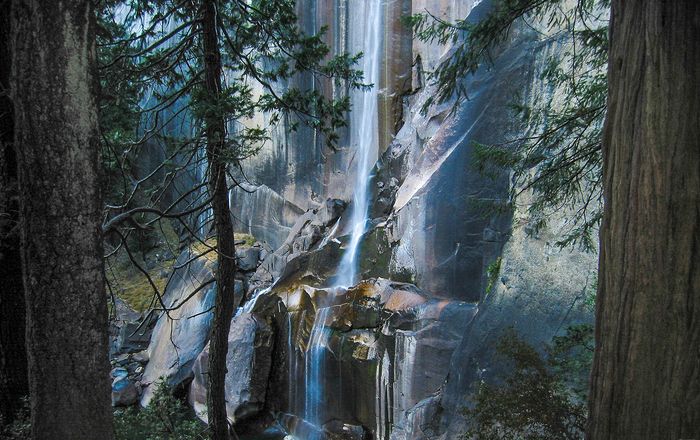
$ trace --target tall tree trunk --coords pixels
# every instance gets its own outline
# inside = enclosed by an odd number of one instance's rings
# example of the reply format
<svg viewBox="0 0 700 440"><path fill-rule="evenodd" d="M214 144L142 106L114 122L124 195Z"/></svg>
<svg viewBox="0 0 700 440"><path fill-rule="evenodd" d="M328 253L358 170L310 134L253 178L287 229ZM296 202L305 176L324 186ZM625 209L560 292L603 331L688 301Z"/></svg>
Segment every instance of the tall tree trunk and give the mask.
<svg viewBox="0 0 700 440"><path fill-rule="evenodd" d="M0 413L7 424L11 422L20 406L21 398L29 394L25 343L25 302L22 280L19 229L19 211L16 156L13 146L14 136L12 106L9 96L2 93L9 89L10 71L10 0L0 0L0 59L4 60L0 65L0 280L2 280L2 292L0 296Z"/></svg>
<svg viewBox="0 0 700 440"><path fill-rule="evenodd" d="M697 0L645 1L614 0L612 7L611 40L609 63L609 105L603 142L604 164L605 218L602 226L595 355L591 387L588 439L700 439L700 4Z"/></svg>
<svg viewBox="0 0 700 440"><path fill-rule="evenodd" d="M208 421L212 438L218 440L230 439L226 409L225 390L226 360L228 348L228 335L235 306L234 288L236 267L234 234L229 205L226 178L227 163L224 156L225 122L223 116L210 108L207 110L206 127L207 155L209 166L209 191L212 198L212 207L218 246L217 291L212 328L210 339L207 410ZM221 95L221 86L222 66L217 31L217 0L204 0L203 33L204 64L207 104L213 107Z"/></svg>
<svg viewBox="0 0 700 440"><path fill-rule="evenodd" d="M16 0L13 4L12 94L15 113L15 143L19 168L22 258L27 306L27 342L33 439L112 439L113 434L109 376L107 299L105 291L102 254L99 143L96 97L95 56L95 18L91 0L42 1L38 0Z"/></svg>

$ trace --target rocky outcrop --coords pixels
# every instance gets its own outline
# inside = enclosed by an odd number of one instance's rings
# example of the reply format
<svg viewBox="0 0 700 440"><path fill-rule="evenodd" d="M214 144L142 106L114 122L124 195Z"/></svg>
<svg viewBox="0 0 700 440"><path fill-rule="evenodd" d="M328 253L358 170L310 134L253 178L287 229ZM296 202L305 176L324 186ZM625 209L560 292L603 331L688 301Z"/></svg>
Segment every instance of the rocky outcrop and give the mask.
<svg viewBox="0 0 700 440"><path fill-rule="evenodd" d="M150 386L163 377L170 387L176 387L190 380L192 376L192 367L196 358L203 349L208 339L212 317L211 308L214 304L215 286L213 282L213 259L196 258L197 251L186 250L177 260L176 267L181 267L175 270L169 280L162 299L162 306L170 310L166 313L162 311L155 327L148 350L149 362L143 377L144 391L140 402L144 407L150 402L154 387Z"/></svg>
<svg viewBox="0 0 700 440"><path fill-rule="evenodd" d="M320 289L304 285L291 290L273 289L271 295L276 295L284 301L289 312L288 369L288 394L287 421L290 430L309 429L298 418L310 419L317 427L338 421L362 426L378 438L390 438L392 426L395 432L403 431L407 411L439 390L447 374L450 356L460 341L463 332L476 310L474 305L462 302L436 299L413 285L372 278L348 290ZM314 400L315 394L324 396L321 407Z"/></svg>
<svg viewBox="0 0 700 440"><path fill-rule="evenodd" d="M227 370L225 383L227 399L226 403L229 420L234 425L260 412L265 406L269 377L271 369L274 344L274 337L272 329L264 320L250 313L243 313L233 320L229 334L229 347L226 360ZM189 398L190 403L199 417L206 422L207 376L209 365L209 346L207 345L197 359L194 366L194 379L190 387Z"/></svg>
<svg viewBox="0 0 700 440"><path fill-rule="evenodd" d="M207 344L213 315L212 310L216 289L214 274L216 263L215 252L206 253L207 249L205 245L197 245L186 250L178 257L163 294L159 315L147 351L149 360L142 379L144 390L140 402L145 407L149 402L153 393L153 384L162 377L171 389L187 384L194 376L193 368L196 360ZM263 246L257 244L253 246L238 246L236 251L240 270L236 276L235 294L239 303L246 293L249 276L257 269Z"/></svg>
<svg viewBox="0 0 700 440"><path fill-rule="evenodd" d="M359 252L361 282L347 289L333 288L337 269L348 242L349 226L345 200L351 200L354 152L342 130L337 152L326 149L321 139L306 128L291 134L283 123L257 157L243 164L242 185L231 193L238 230L252 233L267 245L240 251L240 296L248 295L249 306L234 318L229 336L227 387L229 417L239 431L260 431L275 419L288 431L302 438L405 440L460 438L466 427L462 414L477 380L491 380L502 366L493 360L495 345L503 330L513 326L532 345L544 343L573 323L591 321L583 299L594 281L595 255L555 247L557 228L566 221L566 212L551 216L550 228L528 235L529 218L519 209L508 215L484 215L483 202L504 201L510 184L507 172L486 179L473 168L474 142L497 143L516 136L520 129L506 110L516 92L526 91L528 99L539 99L548 92L537 87L536 71L551 50L529 28L514 26L503 47L493 52L493 63L463 81L470 99L429 106L425 114L419 110L437 92L424 75L454 49L410 40L410 32L398 27L398 13L430 11L449 20L468 16L474 22L489 11L491 1L387 0L383 4L383 36L378 144L372 181L373 203ZM213 284L197 292L186 304L159 318L148 352L151 357L143 381L149 383L164 375L172 386L194 379L188 395L198 413L206 400L207 350ZM357 1L324 2L305 0L298 2L303 28L308 31L330 23L327 39L337 53L352 46ZM212 265L201 258L176 271L163 300L170 308L189 296L198 283L211 279ZM345 88L321 82L314 87L342 97ZM500 260L498 276L489 279L487 267ZM300 76L295 84L311 85L309 78ZM141 403L149 401L147 388ZM262 114L254 122L265 122Z"/></svg>
<svg viewBox="0 0 700 440"><path fill-rule="evenodd" d="M335 237L342 229L340 217L347 203L337 199L328 199L317 208L310 209L300 216L291 228L288 236L281 246L270 255L265 257L252 279L254 285L269 284L274 281L279 284L293 278L298 282L302 282L319 284L322 280L330 278L340 258L340 243Z"/></svg>
<svg viewBox="0 0 700 440"><path fill-rule="evenodd" d="M245 216L233 215L235 231L248 233L269 246L273 249L278 249L289 234L290 229L299 215L303 214L304 210L290 201L286 199L265 184L257 185L243 182L238 186L234 186L231 191L231 197L234 202L233 209L237 212L245 213Z"/></svg>

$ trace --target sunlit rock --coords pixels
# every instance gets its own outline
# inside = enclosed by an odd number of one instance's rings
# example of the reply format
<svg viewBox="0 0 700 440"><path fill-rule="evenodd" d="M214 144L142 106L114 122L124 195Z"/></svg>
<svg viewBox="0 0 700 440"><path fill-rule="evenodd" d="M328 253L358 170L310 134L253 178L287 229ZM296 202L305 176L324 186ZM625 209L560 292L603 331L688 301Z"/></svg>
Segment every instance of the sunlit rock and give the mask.
<svg viewBox="0 0 700 440"><path fill-rule="evenodd" d="M203 258L199 258L174 271L163 295L163 305L169 309L168 313L160 312L158 321L153 331L150 344L147 351L149 360L144 373L142 381L145 386L140 405L147 406L153 394L153 384L162 376L170 387L176 387L192 378L192 365L208 341L212 318L211 309L214 303L215 293L215 284L211 282L213 261ZM195 255L185 251L178 259L176 265L183 265ZM208 286L200 287L209 281Z"/></svg>

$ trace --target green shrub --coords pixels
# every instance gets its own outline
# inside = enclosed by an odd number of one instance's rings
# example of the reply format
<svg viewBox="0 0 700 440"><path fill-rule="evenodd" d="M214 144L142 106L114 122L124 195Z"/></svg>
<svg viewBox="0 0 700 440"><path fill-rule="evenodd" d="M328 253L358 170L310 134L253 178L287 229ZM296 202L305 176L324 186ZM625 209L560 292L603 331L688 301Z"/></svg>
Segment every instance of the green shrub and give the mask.
<svg viewBox="0 0 700 440"><path fill-rule="evenodd" d="M515 440L582 439L587 415L586 404L589 371L591 367L593 348L593 330L590 324L568 327L566 335L554 338L541 354L512 330L507 331L500 340L497 349L499 356L512 367L510 374L496 378L496 384L480 383L473 400L474 405L464 411L471 428L464 434L464 439L495 440Z"/></svg>
<svg viewBox="0 0 700 440"><path fill-rule="evenodd" d="M170 390L164 381L160 380L156 385L155 393L148 407L144 408L133 407L115 411L115 426L116 440L203 440L208 438L207 427L195 417L192 411L180 400L173 396Z"/></svg>
<svg viewBox="0 0 700 440"><path fill-rule="evenodd" d="M501 267L502 258L498 257L497 259L487 266L487 277L488 283L484 292L488 295L493 289L500 273Z"/></svg>

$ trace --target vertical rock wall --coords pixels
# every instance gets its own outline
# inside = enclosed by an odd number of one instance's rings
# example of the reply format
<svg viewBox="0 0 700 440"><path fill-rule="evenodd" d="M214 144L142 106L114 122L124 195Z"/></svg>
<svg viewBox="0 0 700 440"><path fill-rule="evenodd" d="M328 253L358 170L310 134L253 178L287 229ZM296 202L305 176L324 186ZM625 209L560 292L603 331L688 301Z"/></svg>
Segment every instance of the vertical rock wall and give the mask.
<svg viewBox="0 0 700 440"><path fill-rule="evenodd" d="M430 106L425 114L419 109L436 91L425 74L451 53L452 48L413 41L411 32L400 23L402 15L427 11L449 20L466 17L475 22L490 10L490 0L382 0L384 30L379 95L377 162L372 183L374 195L370 224L361 248L360 269L364 283L341 293L327 289L347 242L343 202L323 203L329 197L351 200L353 151L344 129L337 151L329 150L311 129L288 133L289 120L278 127L260 153L243 164L242 187L230 193L237 230L252 234L273 249L251 280L252 286L278 282L270 293L274 320L261 309L250 309L262 330L275 332L273 344L262 344L263 350L235 350L231 357L246 368L262 359L266 378L275 377L264 390L254 368L246 370L246 380L258 384L255 400L233 396L231 401L246 402L244 419L267 420L261 413L276 414L281 424L305 438L320 430L332 438L361 438L364 433L381 440L456 439L466 426L461 413L474 382L498 372L498 365L492 362L493 348L503 328L514 326L532 343L546 342L570 323L591 319L581 299L594 278L595 255L555 248L557 230L567 215L552 220L553 227L533 237L526 234L527 214L516 210L513 216L485 216L479 202L505 198L510 184L507 172L488 180L473 168L473 142L497 143L523 133L507 109L519 92L529 99L554 99L537 81L537 72L555 46L543 42L530 28L516 26L502 48L494 53L494 62L465 80L469 99ZM336 53L349 50L360 24L352 21L356 0L299 0L300 25L309 33L327 25L326 41ZM346 88L301 76L293 85L323 90L329 97L347 93ZM325 406L316 405L311 423L302 419L309 413L309 376L319 376L313 392L320 390ZM501 257L501 272L490 294L485 297L486 267ZM314 332L319 337L318 352L310 351ZM309 372L311 356L319 358L313 373ZM262 114L247 123L265 123ZM257 340L258 334L249 333L248 340ZM202 401L201 392L192 399Z"/></svg>
<svg viewBox="0 0 700 440"><path fill-rule="evenodd" d="M274 249L281 244L278 237L285 236L295 219L294 210L297 216L307 209L318 206L326 198L333 197L349 200L352 196L352 185L347 185L352 179L354 151L349 144L348 129L340 129L340 140L336 150L328 148L319 134L303 126L296 132L289 132L290 119L283 122L274 132L272 141L265 144L257 155L243 163L244 178L254 187L263 185L276 196L266 196L268 204L263 204L260 196L237 189L232 198L234 216L243 228L255 231L257 222L262 218L275 219L262 230L258 228L256 238L269 242ZM380 100L378 153L385 150L401 123L403 112L403 96L410 92L412 55L411 50L411 31L401 21L401 17L410 13L410 0L380 0L382 4L384 27L380 83L375 85L379 90ZM353 31L360 23L350 26L362 3L351 0L302 0L297 3L302 28L310 34L327 27L325 40L335 53L356 53L360 50L353 46ZM347 86L339 86L304 75L292 84L279 84L280 89L291 86L320 89L328 96L343 97L347 92ZM253 123L265 123L265 117L259 116ZM281 211L291 215L280 216Z"/></svg>

